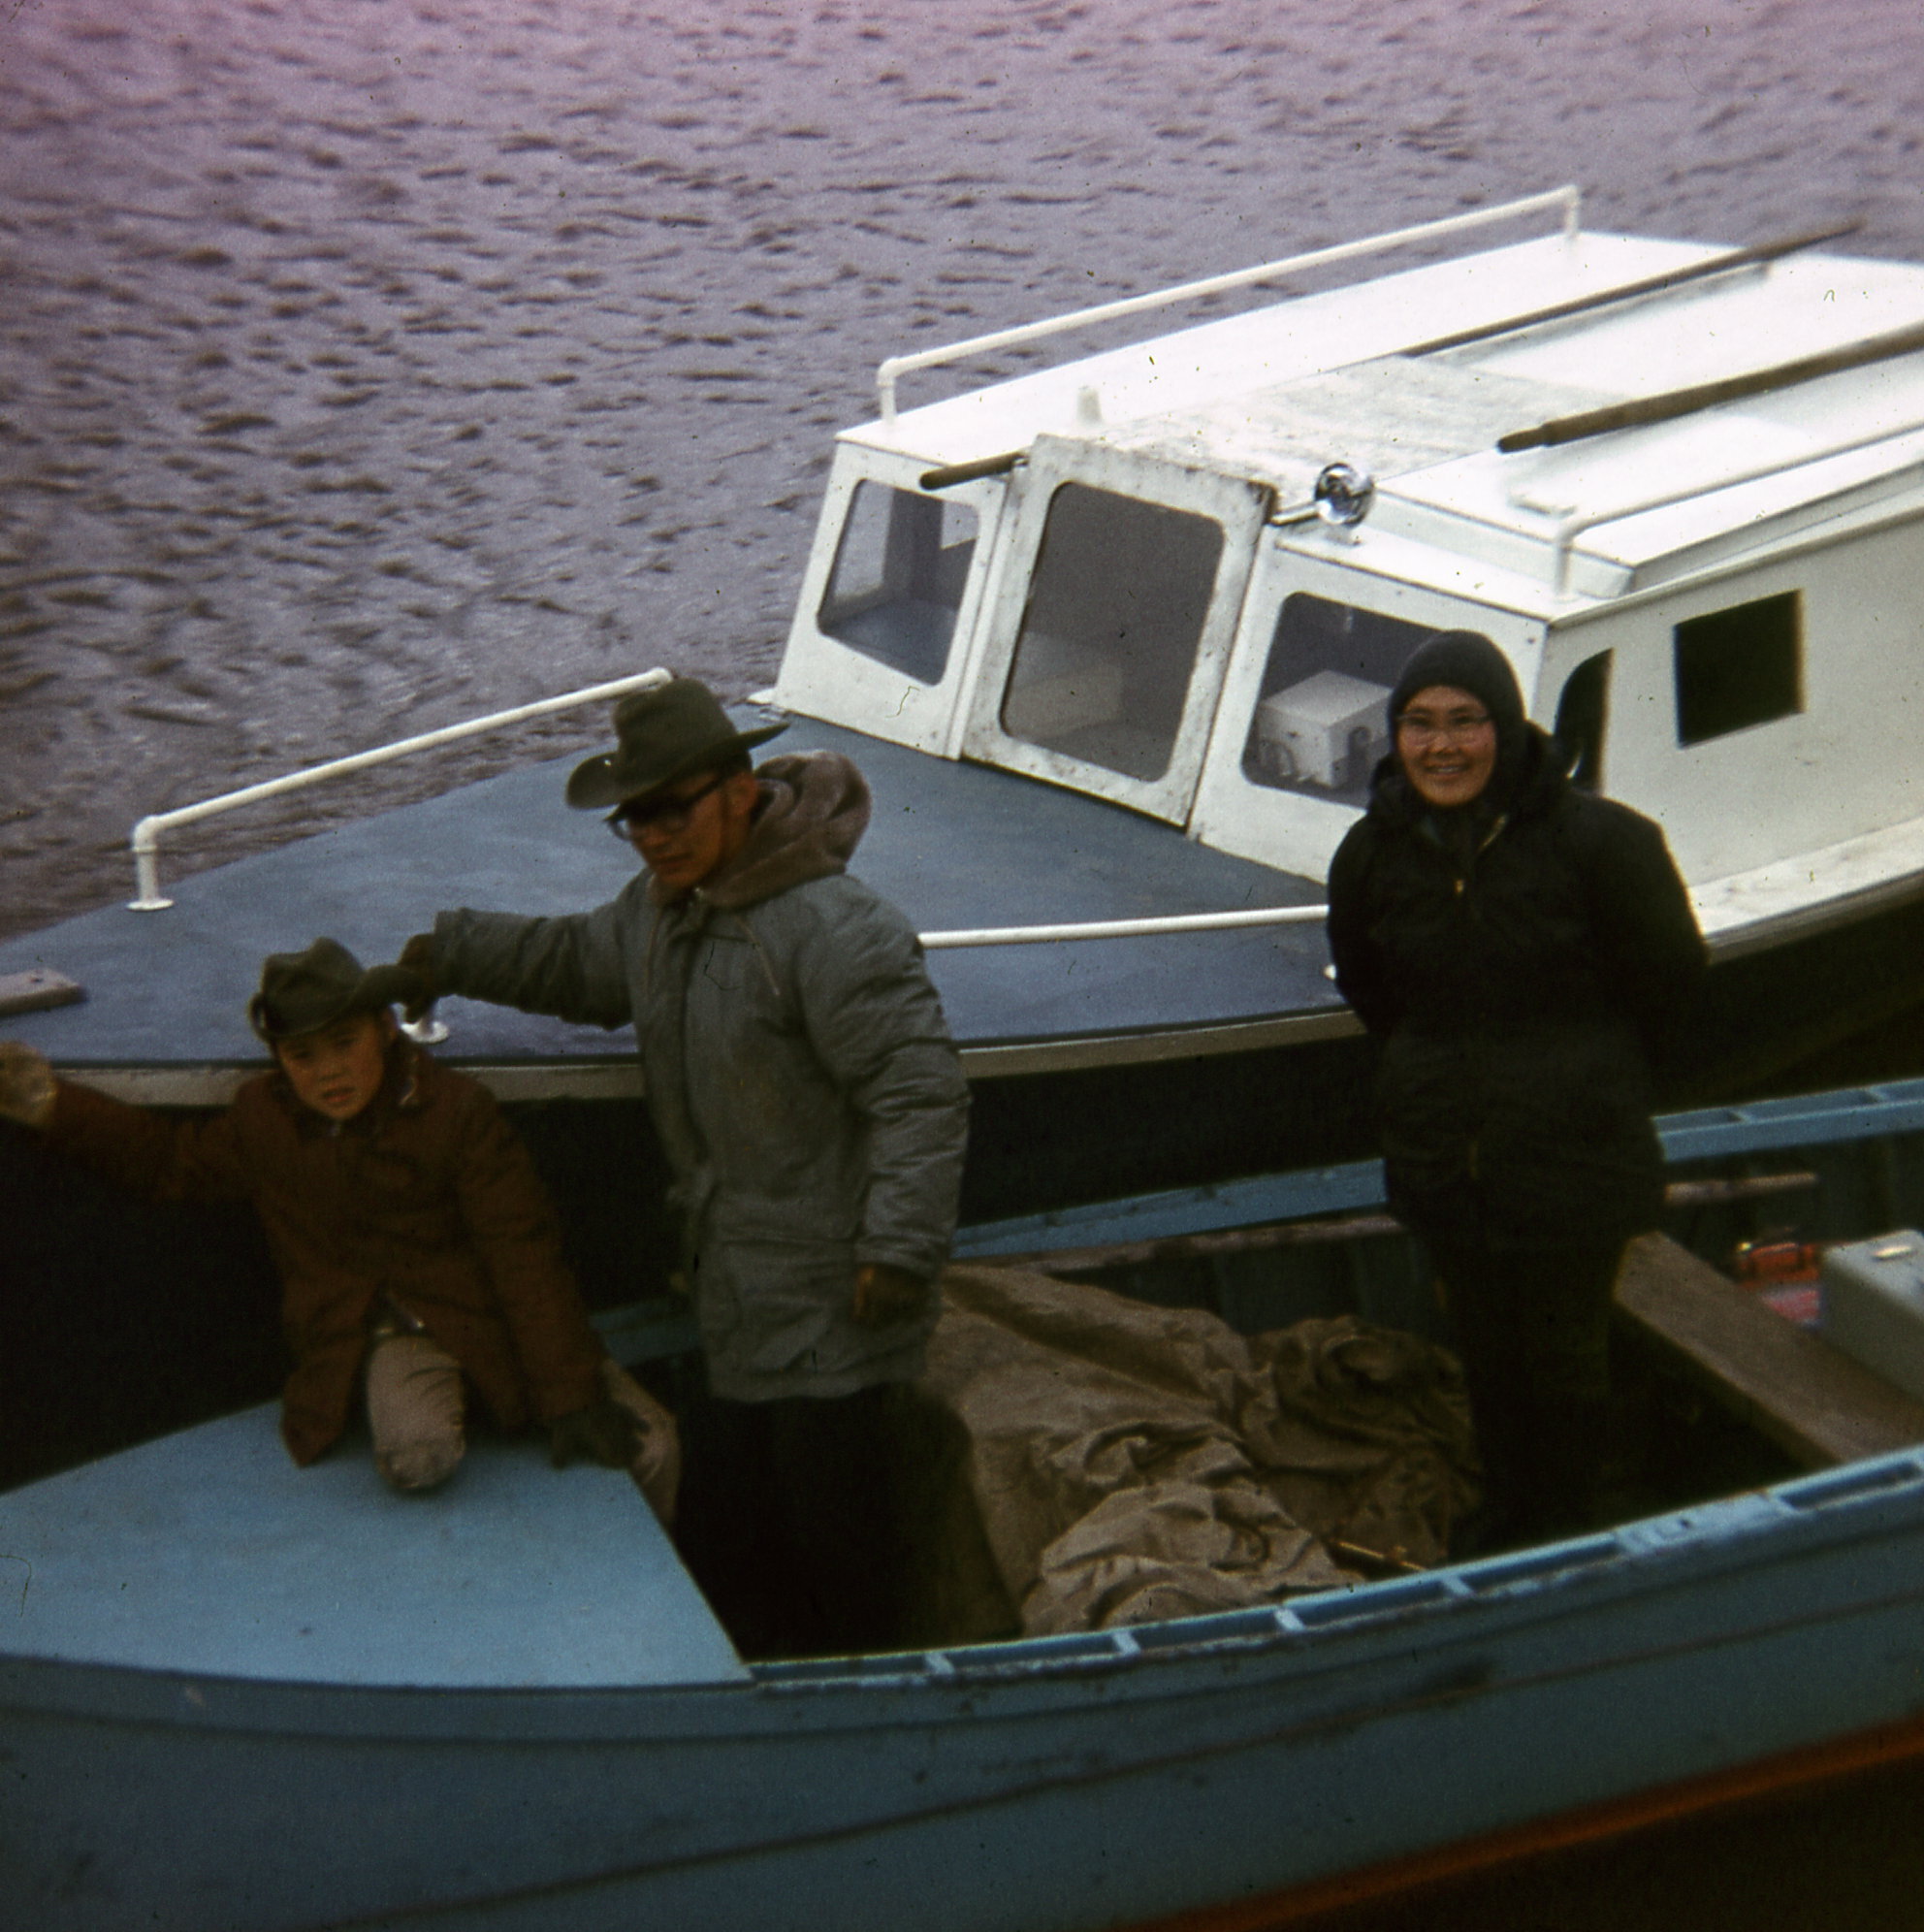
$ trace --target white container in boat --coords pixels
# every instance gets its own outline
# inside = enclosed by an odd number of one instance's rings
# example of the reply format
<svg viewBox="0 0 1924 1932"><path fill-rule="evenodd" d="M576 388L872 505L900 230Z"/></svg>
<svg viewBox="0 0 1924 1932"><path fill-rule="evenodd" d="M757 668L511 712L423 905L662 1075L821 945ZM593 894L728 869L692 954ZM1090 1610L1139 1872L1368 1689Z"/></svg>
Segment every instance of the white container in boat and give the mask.
<svg viewBox="0 0 1924 1932"><path fill-rule="evenodd" d="M1363 782L1375 759L1388 748L1390 688L1326 669L1262 700L1257 710L1260 757L1274 777L1309 782L1330 789Z"/></svg>
<svg viewBox="0 0 1924 1932"><path fill-rule="evenodd" d="M1924 1401L1924 1233L1907 1230L1828 1249L1823 1259L1820 1287L1820 1328L1824 1338L1878 1374Z"/></svg>

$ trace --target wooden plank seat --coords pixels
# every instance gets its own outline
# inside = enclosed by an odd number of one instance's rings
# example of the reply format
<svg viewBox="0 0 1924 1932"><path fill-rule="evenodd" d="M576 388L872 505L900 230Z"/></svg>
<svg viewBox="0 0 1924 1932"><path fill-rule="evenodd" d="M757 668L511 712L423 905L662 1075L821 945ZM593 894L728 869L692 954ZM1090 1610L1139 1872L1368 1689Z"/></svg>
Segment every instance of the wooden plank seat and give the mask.
<svg viewBox="0 0 1924 1932"><path fill-rule="evenodd" d="M1667 1237L1653 1233L1632 1241L1616 1286L1619 1315L1718 1401L1805 1465L1813 1468L1884 1453L1924 1441L1924 1405L1873 1371L1780 1315Z"/></svg>

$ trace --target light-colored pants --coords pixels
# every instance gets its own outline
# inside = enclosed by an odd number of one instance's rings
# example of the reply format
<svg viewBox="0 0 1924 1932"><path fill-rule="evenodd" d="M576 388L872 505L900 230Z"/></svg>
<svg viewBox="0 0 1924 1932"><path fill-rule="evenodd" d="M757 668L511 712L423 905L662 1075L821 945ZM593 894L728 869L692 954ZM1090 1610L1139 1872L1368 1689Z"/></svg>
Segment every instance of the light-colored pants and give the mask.
<svg viewBox="0 0 1924 1932"><path fill-rule="evenodd" d="M366 1371L366 1402L377 1468L393 1489L422 1493L439 1486L455 1473L465 1452L465 1393L460 1364L431 1337L419 1333L378 1337L369 1352ZM601 1371L605 1395L628 1410L642 1429L641 1448L630 1467L631 1476L663 1525L672 1524L681 1465L676 1427L671 1414L611 1359L602 1360Z"/></svg>

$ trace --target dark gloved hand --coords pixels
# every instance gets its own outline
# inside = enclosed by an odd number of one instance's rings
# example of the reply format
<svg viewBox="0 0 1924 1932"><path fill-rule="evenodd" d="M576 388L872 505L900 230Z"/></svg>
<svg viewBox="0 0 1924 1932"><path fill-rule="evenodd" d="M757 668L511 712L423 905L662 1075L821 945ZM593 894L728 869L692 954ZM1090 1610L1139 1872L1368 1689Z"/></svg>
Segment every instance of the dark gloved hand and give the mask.
<svg viewBox="0 0 1924 1932"><path fill-rule="evenodd" d="M404 1017L411 1023L419 1021L439 997L440 989L434 968L434 940L432 932L412 936L403 945L397 963L418 977L422 987L421 995L403 1005Z"/></svg>
<svg viewBox="0 0 1924 1932"><path fill-rule="evenodd" d="M925 1278L887 1264L868 1264L857 1269L851 1309L852 1318L863 1327L878 1328L910 1318L921 1312L927 1303L931 1285Z"/></svg>
<svg viewBox="0 0 1924 1932"><path fill-rule="evenodd" d="M643 1443L643 1432L636 1418L625 1407L609 1398L603 1398L550 1424L550 1457L555 1468L564 1468L577 1460L591 1460L609 1467L625 1468L634 1461Z"/></svg>

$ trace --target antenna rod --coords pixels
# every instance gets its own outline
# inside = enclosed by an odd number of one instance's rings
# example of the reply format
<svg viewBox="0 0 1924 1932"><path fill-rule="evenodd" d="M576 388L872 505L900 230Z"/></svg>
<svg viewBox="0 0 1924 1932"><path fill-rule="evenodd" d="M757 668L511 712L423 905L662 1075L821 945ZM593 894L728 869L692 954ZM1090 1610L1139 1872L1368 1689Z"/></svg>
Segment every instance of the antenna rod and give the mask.
<svg viewBox="0 0 1924 1932"><path fill-rule="evenodd" d="M1495 448L1506 454L1564 444L1602 434L1673 420L1722 403L1748 398L1924 349L1924 323L1718 381L1687 387L1555 419L1500 437Z"/></svg>

